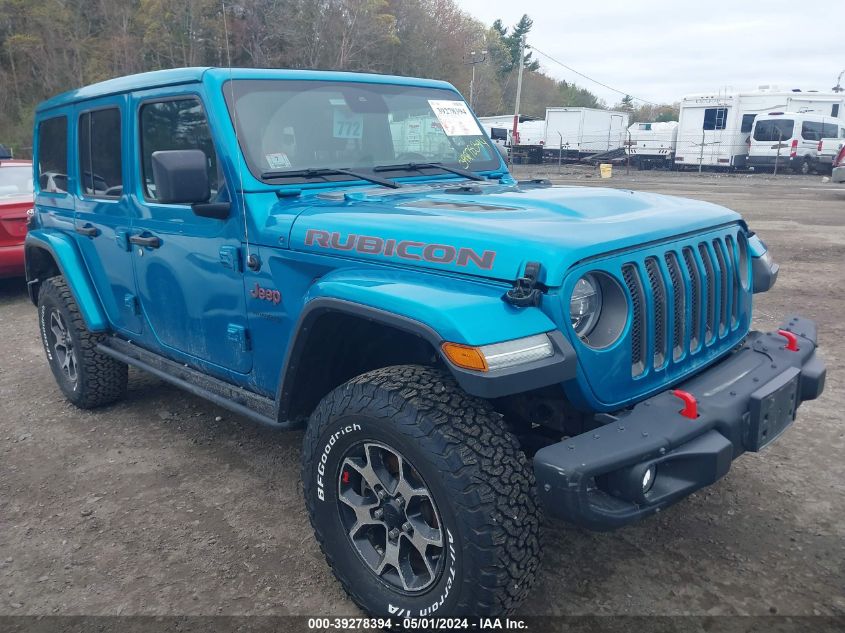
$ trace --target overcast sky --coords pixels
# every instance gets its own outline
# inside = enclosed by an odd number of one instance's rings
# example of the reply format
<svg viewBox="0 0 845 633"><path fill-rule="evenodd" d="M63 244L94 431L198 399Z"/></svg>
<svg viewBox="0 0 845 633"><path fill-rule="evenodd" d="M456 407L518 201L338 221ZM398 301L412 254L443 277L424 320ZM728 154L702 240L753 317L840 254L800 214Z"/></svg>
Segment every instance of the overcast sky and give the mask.
<svg viewBox="0 0 845 633"><path fill-rule="evenodd" d="M535 22L527 42L574 69L608 85L651 102L675 102L686 94L730 89L755 89L762 84L774 84L784 88L830 90L845 65L845 0L754 0L747 2L720 0L605 0L589 2L524 0L519 2L499 0L455 0L466 11L489 26L497 17L510 27L526 12ZM576 75L536 52L546 74L584 86L612 105L622 96Z"/></svg>

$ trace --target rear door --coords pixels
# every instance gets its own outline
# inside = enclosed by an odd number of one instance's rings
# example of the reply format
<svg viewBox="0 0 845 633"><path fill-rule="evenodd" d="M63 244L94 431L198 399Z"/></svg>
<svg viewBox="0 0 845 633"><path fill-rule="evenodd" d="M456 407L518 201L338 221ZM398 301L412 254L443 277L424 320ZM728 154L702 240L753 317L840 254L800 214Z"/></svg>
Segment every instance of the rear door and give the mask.
<svg viewBox="0 0 845 633"><path fill-rule="evenodd" d="M728 127L729 108L724 106L704 108L704 113L702 125L702 138L698 141L700 162L705 165L719 165L719 158L723 155L730 156L730 133L726 131Z"/></svg>
<svg viewBox="0 0 845 633"><path fill-rule="evenodd" d="M72 195L68 192L71 188L71 179L68 174L69 156L71 144L71 131L72 109L68 107L52 111L39 117L35 133L36 137L34 161L36 163L35 204L41 224L46 228L52 228L72 234L74 227L74 200Z"/></svg>
<svg viewBox="0 0 845 633"><path fill-rule="evenodd" d="M819 144L824 137L824 130L825 126L822 121L808 120L802 120L800 123L800 128L797 135L798 143L798 147L797 156L808 156L817 157Z"/></svg>
<svg viewBox="0 0 845 633"><path fill-rule="evenodd" d="M117 330L134 335L141 332L142 325L128 240L131 228L131 205L124 189L127 173L123 158L125 148L132 145L128 131L127 96L120 95L81 104L75 110L75 150L77 167L74 181L75 207L74 228L77 242L110 321Z"/></svg>
<svg viewBox="0 0 845 633"><path fill-rule="evenodd" d="M189 362L226 378L229 372L243 374L250 371L253 357L247 323L242 250L245 220L233 204L231 215L223 220L196 216L189 205L159 203L156 198L156 186L152 172L152 153L162 150L197 149L205 152L213 201L227 201L231 198L218 164L216 147L203 102L195 86L178 86L167 90L142 93L133 95L133 127L135 134L132 202L135 210L131 243L138 291L146 324L145 341L179 361Z"/></svg>
<svg viewBox="0 0 845 633"><path fill-rule="evenodd" d="M801 125L791 118L758 118L754 125L752 137L751 155L765 157L776 157L789 158L791 141L796 125Z"/></svg>

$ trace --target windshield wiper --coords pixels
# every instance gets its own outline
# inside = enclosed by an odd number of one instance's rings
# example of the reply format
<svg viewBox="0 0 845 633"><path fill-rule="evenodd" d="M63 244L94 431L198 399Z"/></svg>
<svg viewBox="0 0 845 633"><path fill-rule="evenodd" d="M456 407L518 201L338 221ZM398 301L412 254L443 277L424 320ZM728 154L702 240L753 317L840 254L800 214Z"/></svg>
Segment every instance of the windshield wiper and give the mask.
<svg viewBox="0 0 845 633"><path fill-rule="evenodd" d="M374 167L373 170L377 172L384 171L398 171L419 170L427 168L436 168L476 181L484 181L487 179L471 171L455 167L450 167L438 162L428 162L418 163L411 162L391 165L382 165Z"/></svg>
<svg viewBox="0 0 845 633"><path fill-rule="evenodd" d="M363 180L387 187L396 189L402 186L395 181L361 173L357 171L340 168L309 168L300 170L268 171L261 174L262 179L268 179L294 177L311 178L335 175L348 175Z"/></svg>

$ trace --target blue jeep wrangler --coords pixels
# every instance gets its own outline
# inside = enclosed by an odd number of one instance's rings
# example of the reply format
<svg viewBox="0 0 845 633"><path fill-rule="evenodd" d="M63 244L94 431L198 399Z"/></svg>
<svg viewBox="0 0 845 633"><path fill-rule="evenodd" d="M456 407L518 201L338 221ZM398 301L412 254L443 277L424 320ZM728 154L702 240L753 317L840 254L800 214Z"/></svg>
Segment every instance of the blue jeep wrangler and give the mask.
<svg viewBox="0 0 845 633"><path fill-rule="evenodd" d="M370 614L400 616L506 614L527 594L539 562L539 511L593 529L609 529L643 518L720 479L743 451L759 451L791 424L800 403L820 396L826 378L813 322L796 316L775 332L750 332L752 293L769 290L779 272L764 244L733 211L712 204L632 191L552 186L546 181L516 181L454 86L440 81L337 72L187 68L124 77L72 91L42 103L35 114L35 212L26 241L27 277L48 360L62 393L79 408L113 404L127 391L127 366L135 366L242 415L278 429L305 428L301 475L307 509L328 563L352 599Z"/></svg>

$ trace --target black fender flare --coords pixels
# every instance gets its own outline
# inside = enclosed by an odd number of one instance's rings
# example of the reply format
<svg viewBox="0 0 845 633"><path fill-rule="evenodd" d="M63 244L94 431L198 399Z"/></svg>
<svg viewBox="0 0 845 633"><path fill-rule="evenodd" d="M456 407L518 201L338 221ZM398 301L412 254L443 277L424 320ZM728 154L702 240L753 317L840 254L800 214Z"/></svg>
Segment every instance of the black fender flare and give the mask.
<svg viewBox="0 0 845 633"><path fill-rule="evenodd" d="M573 347L559 330L547 332L555 351L551 357L519 366L488 372L472 371L455 366L445 358L441 350L444 339L431 327L419 321L369 306L341 299L320 297L307 302L292 333L278 383L276 398L279 420L288 419L298 368L307 349L310 331L318 319L327 313L340 312L387 326L417 336L431 345L433 350L452 374L462 389L472 395L486 399L501 397L532 390L573 379L576 375L577 357Z"/></svg>

